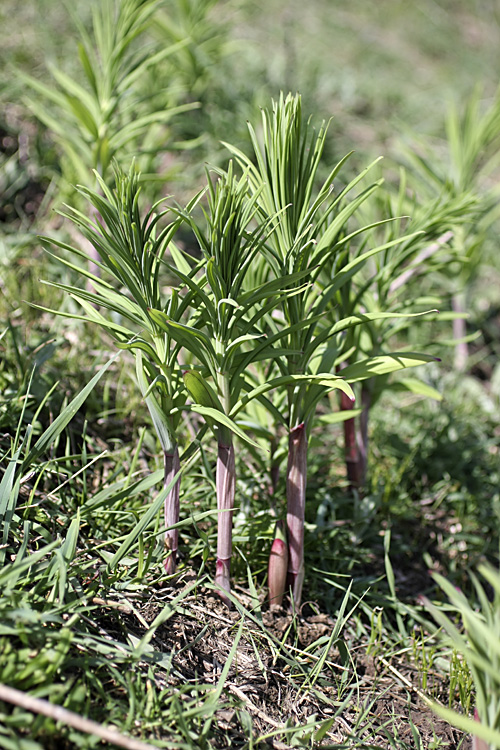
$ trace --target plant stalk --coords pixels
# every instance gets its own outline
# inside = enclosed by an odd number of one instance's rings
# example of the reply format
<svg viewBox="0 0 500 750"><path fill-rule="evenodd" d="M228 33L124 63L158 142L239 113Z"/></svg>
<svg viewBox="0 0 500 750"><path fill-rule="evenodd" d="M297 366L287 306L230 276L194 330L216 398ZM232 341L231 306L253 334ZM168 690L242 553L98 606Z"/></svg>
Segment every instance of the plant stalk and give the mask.
<svg viewBox="0 0 500 750"><path fill-rule="evenodd" d="M484 740L474 735L473 734L472 741L472 750L489 750L489 744ZM476 707L474 710L474 720L480 723L480 719L479 714Z"/></svg>
<svg viewBox="0 0 500 750"><path fill-rule="evenodd" d="M288 582L292 589L292 594L295 605L300 605L304 572L304 534L305 504L307 473L307 436L305 423L302 423L290 430L289 439L289 448L286 483L287 505L287 525L289 550L288 573Z"/></svg>
<svg viewBox="0 0 500 750"><path fill-rule="evenodd" d="M216 486L218 518L217 556L215 582L221 589L220 597L229 605L230 601L224 592L230 593L231 589L230 580L230 564L232 552L232 523L235 493L235 459L233 442L231 438L226 445L219 441L216 472Z"/></svg>
<svg viewBox="0 0 500 750"><path fill-rule="evenodd" d="M363 461L358 440L355 417L343 421L344 441L344 457L348 482L351 491L358 491L362 484L363 480ZM354 404L347 394L340 392L340 398L341 410L345 411L354 409Z"/></svg>
<svg viewBox="0 0 500 750"><path fill-rule="evenodd" d="M361 400L362 410L359 419L359 427L357 433L357 441L360 481L360 488L364 487L366 483L368 448L368 431L369 417L371 405L371 392L368 383L363 382L361 392Z"/></svg>
<svg viewBox="0 0 500 750"><path fill-rule="evenodd" d="M179 519L179 505L180 477L179 477L165 498L164 510L166 531L165 532L165 548L167 555L164 565L168 575L173 575L176 571L178 544L178 528L168 528L178 523ZM164 488L166 488L173 480L180 470L180 465L179 454L177 445L175 445L173 452L164 452Z"/></svg>
<svg viewBox="0 0 500 750"><path fill-rule="evenodd" d="M362 446L363 440L362 436L358 432L355 417L343 421L344 443L344 458L349 488L351 492L358 491L363 482L363 460L362 456L363 450ZM354 409L354 403L344 391L340 391L340 407L342 411L349 411ZM344 362L341 366L337 366L336 371L339 375L343 369L348 366L348 362Z"/></svg>
<svg viewBox="0 0 500 750"><path fill-rule="evenodd" d="M279 481L280 469L280 460L276 456L278 445L278 440L277 436L271 440L270 451L270 466L269 470L271 482L270 493L273 497L276 494L278 486Z"/></svg>
<svg viewBox="0 0 500 750"><path fill-rule="evenodd" d="M419 252L415 257L410 267L393 280L389 288L389 296L397 291L401 287L408 283L411 278L425 268L425 263L438 250L452 239L454 235L452 231L447 231L436 240L436 241Z"/></svg>

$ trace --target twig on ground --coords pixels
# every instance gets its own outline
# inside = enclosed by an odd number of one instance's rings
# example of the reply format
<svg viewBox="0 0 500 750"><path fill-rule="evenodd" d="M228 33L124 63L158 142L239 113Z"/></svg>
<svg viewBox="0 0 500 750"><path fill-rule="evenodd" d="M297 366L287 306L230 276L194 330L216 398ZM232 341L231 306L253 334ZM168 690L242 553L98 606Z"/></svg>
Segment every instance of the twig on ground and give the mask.
<svg viewBox="0 0 500 750"><path fill-rule="evenodd" d="M265 722L270 725L278 729L285 730L286 726L278 722L277 722L266 714L254 704L246 694L234 685L229 685L229 689L241 700L247 705L248 709L257 715Z"/></svg>
<svg viewBox="0 0 500 750"><path fill-rule="evenodd" d="M52 704L46 700L33 697L19 690L0 683L0 700L10 703L37 714L41 714L87 734L93 735L126 750L158 750L154 746L124 735L114 728L104 726L94 721L81 716L58 705Z"/></svg>
<svg viewBox="0 0 500 750"><path fill-rule="evenodd" d="M418 695L418 696L426 705L431 706L434 702L442 705L440 701L436 698L432 700L426 696L424 692L414 685L400 672L387 661L382 657L379 656L378 659L382 664L410 690Z"/></svg>

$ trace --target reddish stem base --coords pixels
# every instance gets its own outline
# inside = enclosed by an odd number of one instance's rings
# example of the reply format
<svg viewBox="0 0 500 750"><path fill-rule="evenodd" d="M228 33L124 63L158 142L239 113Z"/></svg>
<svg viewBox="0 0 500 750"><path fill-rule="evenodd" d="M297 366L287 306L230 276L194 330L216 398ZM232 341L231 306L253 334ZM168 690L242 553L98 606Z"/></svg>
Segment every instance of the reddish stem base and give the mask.
<svg viewBox="0 0 500 750"><path fill-rule="evenodd" d="M287 472L287 525L289 552L288 575L288 582L292 589L292 595L296 607L300 605L302 589L304 565L304 535L305 501L307 474L307 436L305 424L302 423L290 431L289 438L289 448Z"/></svg>

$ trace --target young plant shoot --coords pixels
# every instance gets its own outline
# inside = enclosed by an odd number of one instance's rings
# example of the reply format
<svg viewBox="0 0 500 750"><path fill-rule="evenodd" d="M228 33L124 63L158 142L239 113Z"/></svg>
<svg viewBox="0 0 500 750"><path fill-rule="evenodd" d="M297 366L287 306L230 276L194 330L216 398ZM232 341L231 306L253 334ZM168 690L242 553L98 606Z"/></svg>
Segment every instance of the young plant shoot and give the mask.
<svg viewBox="0 0 500 750"><path fill-rule="evenodd" d="M179 499L180 469L177 435L180 411L187 397L177 359L179 346L155 320L150 310L160 310L175 321L183 316L189 301L188 297L181 301L173 290L165 301L161 292L160 273L165 251L177 228L177 222L170 223L163 230L157 230L160 221L167 211L156 213L156 204L141 219L138 176L133 165L127 175L116 169L116 188L112 192L98 174L99 192L84 187L78 188L102 219L94 221L75 209L71 209L61 214L76 224L87 241L93 245L100 259L98 263L99 277L93 274L83 266L75 265L67 258L67 252L85 261L86 252L55 239L45 238L45 245L58 247L65 252L57 257L60 261L91 281L92 291L87 291L74 286L52 283L51 285L68 292L83 308L86 315L52 312L96 324L113 336L119 348L128 349L135 355L137 378L162 448L164 460L164 488L170 487L165 499L165 526L166 572L175 573L178 544L178 530L171 527L179 521ZM109 317L102 314L102 309L110 311Z"/></svg>
<svg viewBox="0 0 500 750"><path fill-rule="evenodd" d="M185 384L194 402L189 408L203 415L214 431L218 446L216 481L218 515L218 539L216 581L223 592L230 592L230 562L232 547L232 518L235 490L235 467L233 433L248 442L248 436L234 419L252 398L264 399L267 392L273 389L292 386L306 377L301 373L272 378L256 387L248 372L256 362L273 360L276 356L274 344L284 338L281 332L274 336L265 336L263 324L268 314L290 296L300 293L307 270L299 269L288 274L286 269L274 279L253 285L245 283L252 264L261 262L261 256L271 262L268 244L275 230L275 214L259 218L258 208L259 190L249 196L247 171L239 178L235 177L232 162L227 172L219 172L215 184L209 178L207 192L208 206L204 213L205 229L194 215L195 198L189 211L176 210L194 233L203 259L190 275L177 264L171 268L191 292L190 303L196 311L189 326L172 321L162 312L150 311L156 322L195 357L197 363L184 373ZM327 376L330 387L345 387L342 381L334 376Z"/></svg>
<svg viewBox="0 0 500 750"><path fill-rule="evenodd" d="M442 299L435 294L431 283L446 267L454 253L449 245L454 230L468 219L473 204L469 198L462 196L455 198L445 195L436 200L420 202L415 198L409 200L405 174L402 170L399 190L393 195L387 191L375 195L372 201L364 207L372 226L364 235L361 247L347 246L348 251L339 264L339 271L350 261L349 252L355 258L371 245L385 245L386 249L376 255L353 277L341 289L342 308L345 315L355 315L358 310L364 310L365 325L350 328L338 336L336 346L339 352L344 352L345 358L338 370L339 374L347 375L343 368L367 356L376 358L388 350L391 339L406 340L418 316L425 316L424 321L433 319L438 311L427 309L432 305L442 308ZM368 446L368 429L370 410L386 389L405 389L421 396L441 399L438 391L420 380L406 377L395 382L386 376L370 376L362 379L358 392L358 405L362 413L344 422L344 436L346 471L351 490L362 492L366 481ZM338 299L332 298L325 310L332 321L338 320ZM332 278L327 274L320 282L328 290ZM379 222L383 216L393 217L391 221ZM441 321L449 318L448 314L440 315ZM343 400L340 408L347 408ZM407 213L412 217L409 223Z"/></svg>
<svg viewBox="0 0 500 750"><path fill-rule="evenodd" d="M218 515L217 561L215 579L225 599L230 591L230 563L232 551L232 519L235 496L235 478L234 433L248 441L246 434L231 418L232 409L237 404L243 384L241 361L247 357L245 353L260 336L252 332L252 325L247 322L249 311L267 296L265 288L245 291L244 280L250 264L262 249L266 226L260 222L252 231L250 225L256 213L256 198L248 200L247 177L235 178L231 164L227 173L219 173L214 183L208 173L207 201L208 205L201 223L195 216L193 210L200 194L187 211L177 209L178 216L192 229L202 255L202 262L190 274L181 262L171 267L189 291L191 305L196 312L190 325L179 324L163 311L151 310L151 315L161 328L194 356L196 363L184 372L184 381L194 403L188 408L201 414L212 428L217 441L216 487Z"/></svg>
<svg viewBox="0 0 500 750"><path fill-rule="evenodd" d="M284 378L290 378L287 387L288 401L280 416L288 431L289 448L286 483L288 544L289 548L288 581L296 607L300 604L304 570L304 532L308 437L318 404L328 390L338 388L352 401L354 397L347 374L343 380L332 374L339 363L339 353L335 345L335 334L366 322L366 315L350 315L346 318L340 305L337 321L328 320L325 311L330 299L341 300L341 288L361 268L368 258L395 243L388 243L368 250L336 271L347 244L371 227L350 228L351 221L361 205L377 190L382 181L375 181L356 195L349 197L376 161L357 176L339 193L335 193L334 182L349 155L342 159L330 172L317 191L318 171L324 148L327 129L323 123L318 133L302 117L300 96L288 95L275 103L272 112L264 109L262 143L250 125L255 162L239 150L227 144L244 168L248 170L249 185L262 218L275 222L268 242L271 252L266 255L269 277L278 279L283 275L305 274L295 284L295 293L282 297L279 316L272 317L269 326L284 348L275 358L276 365ZM383 367L398 369L397 357L388 356ZM381 364L367 361L365 367L366 376ZM319 280L327 272L330 283L320 286Z"/></svg>

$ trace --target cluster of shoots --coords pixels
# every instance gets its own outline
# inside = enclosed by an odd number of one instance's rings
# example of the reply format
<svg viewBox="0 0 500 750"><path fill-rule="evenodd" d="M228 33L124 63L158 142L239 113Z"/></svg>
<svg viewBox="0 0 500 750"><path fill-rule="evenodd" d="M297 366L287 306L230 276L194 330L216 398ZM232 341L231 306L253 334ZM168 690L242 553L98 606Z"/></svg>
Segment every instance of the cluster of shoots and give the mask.
<svg viewBox="0 0 500 750"><path fill-rule="evenodd" d="M425 231L380 234L392 217L362 222L359 210L381 187L382 180L367 181L375 163L342 185L346 156L319 181L327 129L324 124L317 130L302 117L300 97L288 95L263 112L261 136L250 126L253 154L246 154L226 144L233 155L227 170L207 171L207 186L184 207L155 205L142 217L139 207L140 183L134 165L126 175L117 168L114 190L97 174L98 189L79 188L92 207L88 215L71 208L65 212L98 256L96 273L71 259L76 255L85 262L85 252L57 240L47 240L47 246L58 246L61 261L86 277L87 288L58 284L83 307L83 315L69 314L101 326L135 356L137 377L164 455L165 545L167 573L174 574L178 563L178 529L183 447L187 450L181 424L188 413L200 415L216 447L216 482L218 534L215 580L223 600L231 601L232 518L236 497L235 441L245 441L252 451L267 451L275 503L279 507L279 440L285 433L288 446L285 472L286 510L277 511L276 532L269 559L269 598L271 605L281 605L288 594L294 606L300 606L304 576L304 529L306 505L308 442L319 403L329 403L329 394L340 393L342 407L335 417L339 421L352 419L357 383L371 382L394 371L433 360L429 355L391 351L388 338L366 357L358 332L391 321L407 320L428 311L395 305L366 307L367 290L385 268L376 259L389 257L401 247L417 250ZM188 229L194 242L188 251L174 242L179 227ZM257 427L247 415L265 414ZM402 265L409 256L399 252Z"/></svg>

